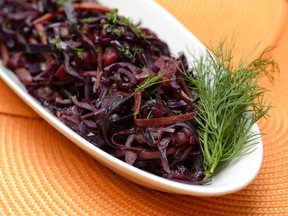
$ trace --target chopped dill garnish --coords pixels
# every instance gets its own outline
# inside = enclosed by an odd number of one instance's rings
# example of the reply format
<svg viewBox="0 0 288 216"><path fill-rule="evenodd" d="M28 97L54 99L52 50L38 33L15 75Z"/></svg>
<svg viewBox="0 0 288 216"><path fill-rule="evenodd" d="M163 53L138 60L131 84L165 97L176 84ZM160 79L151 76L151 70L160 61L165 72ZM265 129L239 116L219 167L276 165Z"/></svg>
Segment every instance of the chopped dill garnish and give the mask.
<svg viewBox="0 0 288 216"><path fill-rule="evenodd" d="M62 47L58 44L62 41L61 40L60 38L55 38L57 39L53 39L49 41L49 43L55 45L56 48L60 50L61 48Z"/></svg>
<svg viewBox="0 0 288 216"><path fill-rule="evenodd" d="M144 50L139 48L133 47L132 50L126 49L121 49L120 51L126 56L131 59L135 59L136 56Z"/></svg>
<svg viewBox="0 0 288 216"><path fill-rule="evenodd" d="M59 7L62 7L66 4L64 3L72 2L70 3L74 3L78 0L58 0L57 3L58 8Z"/></svg>
<svg viewBox="0 0 288 216"><path fill-rule="evenodd" d="M140 28L134 24L132 18L129 17L119 16L118 11L118 9L112 9L112 11L107 14L107 22L108 23L104 24L104 28L108 28L112 29L116 28L116 26L118 22L131 29L132 33L133 31L134 33L138 39L141 39L146 40L146 38L144 32L142 32Z"/></svg>
<svg viewBox="0 0 288 216"><path fill-rule="evenodd" d="M87 23L95 21L99 18L97 17L86 17L88 18L83 18L82 21L83 23Z"/></svg>
<svg viewBox="0 0 288 216"><path fill-rule="evenodd" d="M75 52L76 52L77 56L82 59L83 58L84 50L83 48L79 48L71 46L68 45L59 38L55 38L57 39L53 39L48 42L56 47L56 49L60 50L62 49L66 49L67 47L71 49Z"/></svg>
<svg viewBox="0 0 288 216"><path fill-rule="evenodd" d="M118 11L118 9L112 9L111 12L107 13L107 22L108 23L104 24L104 28L108 28L112 29L116 27L117 22L119 18Z"/></svg>
<svg viewBox="0 0 288 216"><path fill-rule="evenodd" d="M69 1L67 0L58 0L57 3L58 7L63 7L63 5L67 2Z"/></svg>
<svg viewBox="0 0 288 216"><path fill-rule="evenodd" d="M150 119L154 117L153 116L152 110L150 110L146 118L146 119Z"/></svg>
<svg viewBox="0 0 288 216"><path fill-rule="evenodd" d="M78 57L82 59L83 59L84 51L84 49L83 48L79 48L71 46L68 47L72 49L77 53L77 55Z"/></svg>
<svg viewBox="0 0 288 216"><path fill-rule="evenodd" d="M119 28L113 30L114 33L119 37L121 37L123 34L124 33L122 28L119 27Z"/></svg>

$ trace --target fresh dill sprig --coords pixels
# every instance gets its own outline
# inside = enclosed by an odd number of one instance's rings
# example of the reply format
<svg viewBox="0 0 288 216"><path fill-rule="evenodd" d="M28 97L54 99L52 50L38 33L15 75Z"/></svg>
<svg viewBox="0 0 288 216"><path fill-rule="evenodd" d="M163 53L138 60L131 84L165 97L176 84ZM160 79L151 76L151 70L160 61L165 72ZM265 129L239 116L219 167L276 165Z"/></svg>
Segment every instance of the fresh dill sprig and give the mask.
<svg viewBox="0 0 288 216"><path fill-rule="evenodd" d="M204 54L197 60L193 63L194 74L184 72L184 77L189 84L192 90L198 94L200 100L197 104L198 112L196 119L198 126L197 132L204 157L204 162L205 178L208 179L222 166L228 161L237 157L246 155L253 151L260 135L259 133L252 133L251 128L259 119L266 116L272 104L266 104L264 100L264 94L267 90L257 84L263 75L267 75L272 81L274 72L278 70L277 64L269 57L265 57L269 49L265 50L259 57L249 63L240 62L236 67L232 60L232 51L230 48L224 49L225 42L222 42L217 49L211 49L211 54L208 52Z"/></svg>
<svg viewBox="0 0 288 216"><path fill-rule="evenodd" d="M164 73L159 73L158 75L154 76L155 77L149 76L139 87L138 85L136 89L135 87L135 91L137 91L142 90L140 91L145 92L145 90L153 86L154 85L155 85L165 82L170 81L168 80L161 80L161 77L162 79Z"/></svg>

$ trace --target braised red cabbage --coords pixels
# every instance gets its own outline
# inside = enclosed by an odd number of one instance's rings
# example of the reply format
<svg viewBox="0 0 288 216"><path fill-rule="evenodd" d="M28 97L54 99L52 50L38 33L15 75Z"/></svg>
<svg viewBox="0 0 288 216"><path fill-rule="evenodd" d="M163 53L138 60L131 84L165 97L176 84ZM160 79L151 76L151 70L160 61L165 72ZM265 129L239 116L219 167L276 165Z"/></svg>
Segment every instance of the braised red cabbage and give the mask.
<svg viewBox="0 0 288 216"><path fill-rule="evenodd" d="M111 10L94 2L42 0L31 1L11 0L1 0L0 5L0 41L2 62L7 67L14 71L26 87L28 92L58 117L66 125L93 144L120 159L143 170L171 179L196 184L204 183L203 158L195 130L197 126L194 120L196 113L192 96L181 74L181 70L189 71L187 61L184 55L180 53L178 57L172 57L166 43L158 38L156 34L147 28L143 28L133 23L131 19L119 15L117 9Z"/></svg>

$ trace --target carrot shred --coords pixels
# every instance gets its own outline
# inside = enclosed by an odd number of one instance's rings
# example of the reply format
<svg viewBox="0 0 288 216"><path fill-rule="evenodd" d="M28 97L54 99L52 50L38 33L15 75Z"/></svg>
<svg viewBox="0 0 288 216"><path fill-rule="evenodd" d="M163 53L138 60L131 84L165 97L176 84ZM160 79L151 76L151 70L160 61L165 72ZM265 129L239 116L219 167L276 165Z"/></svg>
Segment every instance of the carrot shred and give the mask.
<svg viewBox="0 0 288 216"><path fill-rule="evenodd" d="M33 24L35 27L39 24L41 24L48 21L53 18L54 14L52 13L48 13L40 17L33 21Z"/></svg>
<svg viewBox="0 0 288 216"><path fill-rule="evenodd" d="M2 43L3 44L0 44L1 49L2 61L3 66L7 66L9 62L10 58L8 50L6 46Z"/></svg>
<svg viewBox="0 0 288 216"><path fill-rule="evenodd" d="M134 119L135 124L139 126L162 126L172 124L174 124L178 122L185 121L193 119L196 115L196 112L190 112L192 113L187 113L175 116L162 117L150 119Z"/></svg>
<svg viewBox="0 0 288 216"><path fill-rule="evenodd" d="M143 91L139 90L135 92L134 96L135 100L134 109L135 109L134 114L134 119L137 119L137 115L139 114L141 105L142 97L142 92Z"/></svg>
<svg viewBox="0 0 288 216"><path fill-rule="evenodd" d="M36 25L35 26L35 27L38 32L39 37L42 44L47 44L46 33L45 35L45 30L42 24L38 24Z"/></svg>

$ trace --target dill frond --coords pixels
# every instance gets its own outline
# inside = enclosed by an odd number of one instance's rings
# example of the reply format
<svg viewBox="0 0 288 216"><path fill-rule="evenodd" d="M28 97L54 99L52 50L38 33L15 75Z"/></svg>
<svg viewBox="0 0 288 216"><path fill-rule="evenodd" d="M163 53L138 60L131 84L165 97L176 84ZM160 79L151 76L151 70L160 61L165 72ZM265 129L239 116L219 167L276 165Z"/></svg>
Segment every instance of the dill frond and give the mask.
<svg viewBox="0 0 288 216"><path fill-rule="evenodd" d="M217 49L212 49L193 62L193 74L183 73L184 78L191 88L199 96L200 100L197 104L198 112L196 119L199 126L197 131L200 143L204 156L204 166L206 179L210 178L223 164L231 159L248 154L252 151L259 138L260 134L251 133L252 126L261 118L266 116L271 107L271 104L265 104L264 95L267 89L258 85L259 81L263 75L267 75L272 82L273 78L273 73L278 70L278 66L271 57L266 57L270 50L266 49L258 58L248 63L241 62L236 66L233 61L232 49L224 50L224 44L221 42Z"/></svg>

